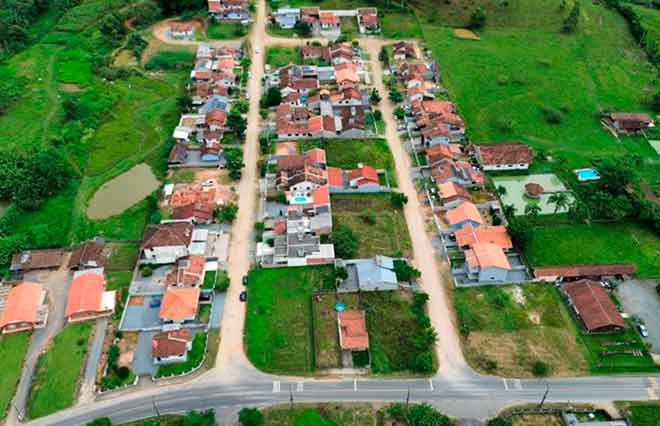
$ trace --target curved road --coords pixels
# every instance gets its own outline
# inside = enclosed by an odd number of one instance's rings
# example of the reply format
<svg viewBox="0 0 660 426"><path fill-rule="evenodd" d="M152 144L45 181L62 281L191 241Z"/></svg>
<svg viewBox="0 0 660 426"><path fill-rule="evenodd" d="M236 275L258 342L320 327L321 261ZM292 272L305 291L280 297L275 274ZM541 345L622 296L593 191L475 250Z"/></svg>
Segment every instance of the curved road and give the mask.
<svg viewBox="0 0 660 426"><path fill-rule="evenodd" d="M279 377L257 371L248 361L243 350L243 328L246 306L238 301L242 277L249 270L252 245L252 232L257 203L257 172L259 121L259 101L264 67L263 54L266 44L299 45L309 40L284 39L268 36L265 29L266 9L265 0L258 0L257 18L249 37L252 48L251 78L248 84L250 102L244 159L246 166L239 187L239 215L234 226L228 267L232 284L227 294L221 333L221 340L215 368L183 385L164 385L144 390L130 390L107 396L93 403L83 404L28 423L35 426L82 426L95 417L108 416L118 423L155 415L213 407L218 411L220 424L228 424L239 407L288 402L292 396L295 401L381 401L404 400L409 391L412 401L427 401L437 406L449 415L462 418L483 418L494 415L505 406L521 402L538 402L548 388L548 401L601 401L657 399L657 386L660 376L614 376L528 380L506 379L475 374L467 365L463 356L431 242L425 230L423 213L410 172L410 162L397 133L390 102L385 98L379 107L386 122L386 136L395 160L400 190L408 196L405 214L412 240L415 266L422 271L422 287L429 295L429 314L439 336L437 348L440 370L433 378L405 379L354 378L322 379ZM370 55L375 87L384 95L388 92L382 83L382 68L377 58L383 39L365 38L360 42Z"/></svg>

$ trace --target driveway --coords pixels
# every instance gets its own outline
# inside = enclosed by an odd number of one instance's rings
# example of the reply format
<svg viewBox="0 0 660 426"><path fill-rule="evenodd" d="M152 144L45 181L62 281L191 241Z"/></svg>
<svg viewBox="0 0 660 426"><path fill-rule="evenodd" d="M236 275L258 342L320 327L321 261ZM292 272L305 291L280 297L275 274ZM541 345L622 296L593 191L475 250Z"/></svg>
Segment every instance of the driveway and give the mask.
<svg viewBox="0 0 660 426"><path fill-rule="evenodd" d="M648 329L649 335L646 339L652 346L654 353L660 353L660 297L655 290L656 280L628 280L618 287L618 293L619 299L628 315L636 315L643 319Z"/></svg>
<svg viewBox="0 0 660 426"><path fill-rule="evenodd" d="M159 316L161 300L161 296L133 296L129 299L129 303L126 307L120 326L120 330L125 331L133 331L154 328L160 328L162 325ZM138 302L142 299L141 303Z"/></svg>
<svg viewBox="0 0 660 426"><path fill-rule="evenodd" d="M81 387L79 399L78 403L84 403L93 402L95 396L94 391L97 368L99 364L103 351L103 345L107 331L109 320L108 316L96 320L96 322L93 333L93 339L91 349L88 354L84 374L83 381Z"/></svg>
<svg viewBox="0 0 660 426"><path fill-rule="evenodd" d="M158 332L143 332L139 334L137 345L135 349L132 367L134 373L139 376L151 376L155 374L157 367L153 362L153 359L151 353L151 345L152 337Z"/></svg>

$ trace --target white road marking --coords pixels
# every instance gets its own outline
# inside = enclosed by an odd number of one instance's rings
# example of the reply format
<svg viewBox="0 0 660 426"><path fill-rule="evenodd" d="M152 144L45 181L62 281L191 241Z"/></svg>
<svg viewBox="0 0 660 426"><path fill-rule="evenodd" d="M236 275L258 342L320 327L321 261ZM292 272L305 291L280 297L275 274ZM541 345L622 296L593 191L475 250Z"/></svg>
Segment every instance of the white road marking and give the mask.
<svg viewBox="0 0 660 426"><path fill-rule="evenodd" d="M505 390L509 390L507 382L507 380L503 378L502 380L504 385Z"/></svg>
<svg viewBox="0 0 660 426"><path fill-rule="evenodd" d="M353 388L354 391L357 391L357 379L354 379Z"/></svg>
<svg viewBox="0 0 660 426"><path fill-rule="evenodd" d="M431 379L429 379L430 390L433 391L434 391L434 389L433 380Z"/></svg>
<svg viewBox="0 0 660 426"><path fill-rule="evenodd" d="M296 392L303 392L303 382L297 382Z"/></svg>
<svg viewBox="0 0 660 426"><path fill-rule="evenodd" d="M513 380L514 388L517 390L521 390L523 389L521 380L517 379L515 379Z"/></svg>
<svg viewBox="0 0 660 426"><path fill-rule="evenodd" d="M280 385L281 387L280 381L273 381L273 388L272 392L275 393L281 392L280 391Z"/></svg>

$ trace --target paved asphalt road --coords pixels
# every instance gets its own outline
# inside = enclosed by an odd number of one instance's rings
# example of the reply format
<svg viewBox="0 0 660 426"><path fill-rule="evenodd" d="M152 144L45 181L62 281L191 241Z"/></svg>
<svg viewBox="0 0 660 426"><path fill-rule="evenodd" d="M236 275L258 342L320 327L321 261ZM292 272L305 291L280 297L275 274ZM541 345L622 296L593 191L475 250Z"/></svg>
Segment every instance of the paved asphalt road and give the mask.
<svg viewBox="0 0 660 426"><path fill-rule="evenodd" d="M259 0L257 4L257 21L250 36L251 47L260 49L261 54L253 54L252 77L249 83L250 103L245 159L246 167L239 189L241 214L233 228L229 267L232 284L225 301L220 348L215 368L184 384L156 386L145 389L124 391L106 396L93 403L82 403L74 407L28 423L35 426L82 426L95 417L108 416L116 423L162 414L183 412L194 409L216 408L219 424L231 424L238 409L244 406L257 406L288 402L292 396L295 402L336 401L404 401L409 391L411 401L428 401L449 415L459 418L484 418L495 415L501 408L515 403L540 401L548 388L548 401L600 401L657 399L657 386L660 376L625 376L572 378L543 380L527 380L505 379L474 374L464 363L455 332L447 317L442 319L437 311L433 323L441 330L439 356L442 361L440 372L431 379L300 379L271 376L257 371L247 361L242 347L244 307L238 300L241 278L249 267L248 254L254 217L248 213L256 211L256 184L257 137L259 130L258 103L265 45L295 43L290 39L274 39L265 33L265 1ZM434 307L446 312L446 295L436 288L430 288L434 296L440 299ZM377 58L379 40L364 41L373 58ZM416 239L416 255L432 249L421 239ZM397 171L408 170L407 157L398 154L397 159L406 159L403 163L397 162ZM392 149L400 154L402 147L392 143L399 138L390 131ZM407 211L406 218L415 222L421 219L411 211ZM382 107L385 117L390 115L391 105L386 104ZM379 77L383 70L377 65L373 72ZM382 81L376 83L383 95ZM423 260L433 261L428 255ZM424 229L418 222L417 229Z"/></svg>

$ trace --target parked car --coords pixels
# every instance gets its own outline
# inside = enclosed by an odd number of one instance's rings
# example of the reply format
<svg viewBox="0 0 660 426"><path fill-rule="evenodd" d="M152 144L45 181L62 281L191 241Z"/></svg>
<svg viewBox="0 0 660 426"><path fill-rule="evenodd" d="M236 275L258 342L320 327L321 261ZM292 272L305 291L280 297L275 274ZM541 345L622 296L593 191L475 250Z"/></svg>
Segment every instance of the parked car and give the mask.
<svg viewBox="0 0 660 426"><path fill-rule="evenodd" d="M240 294L239 299L241 302L245 302L247 299L247 293L246 291L242 291Z"/></svg>
<svg viewBox="0 0 660 426"><path fill-rule="evenodd" d="M244 286L247 286L249 281L248 282L248 277L249 276L245 275L242 280Z"/></svg>
<svg viewBox="0 0 660 426"><path fill-rule="evenodd" d="M639 332L642 337L648 337L648 331L647 327L643 324L637 324L637 327Z"/></svg>

